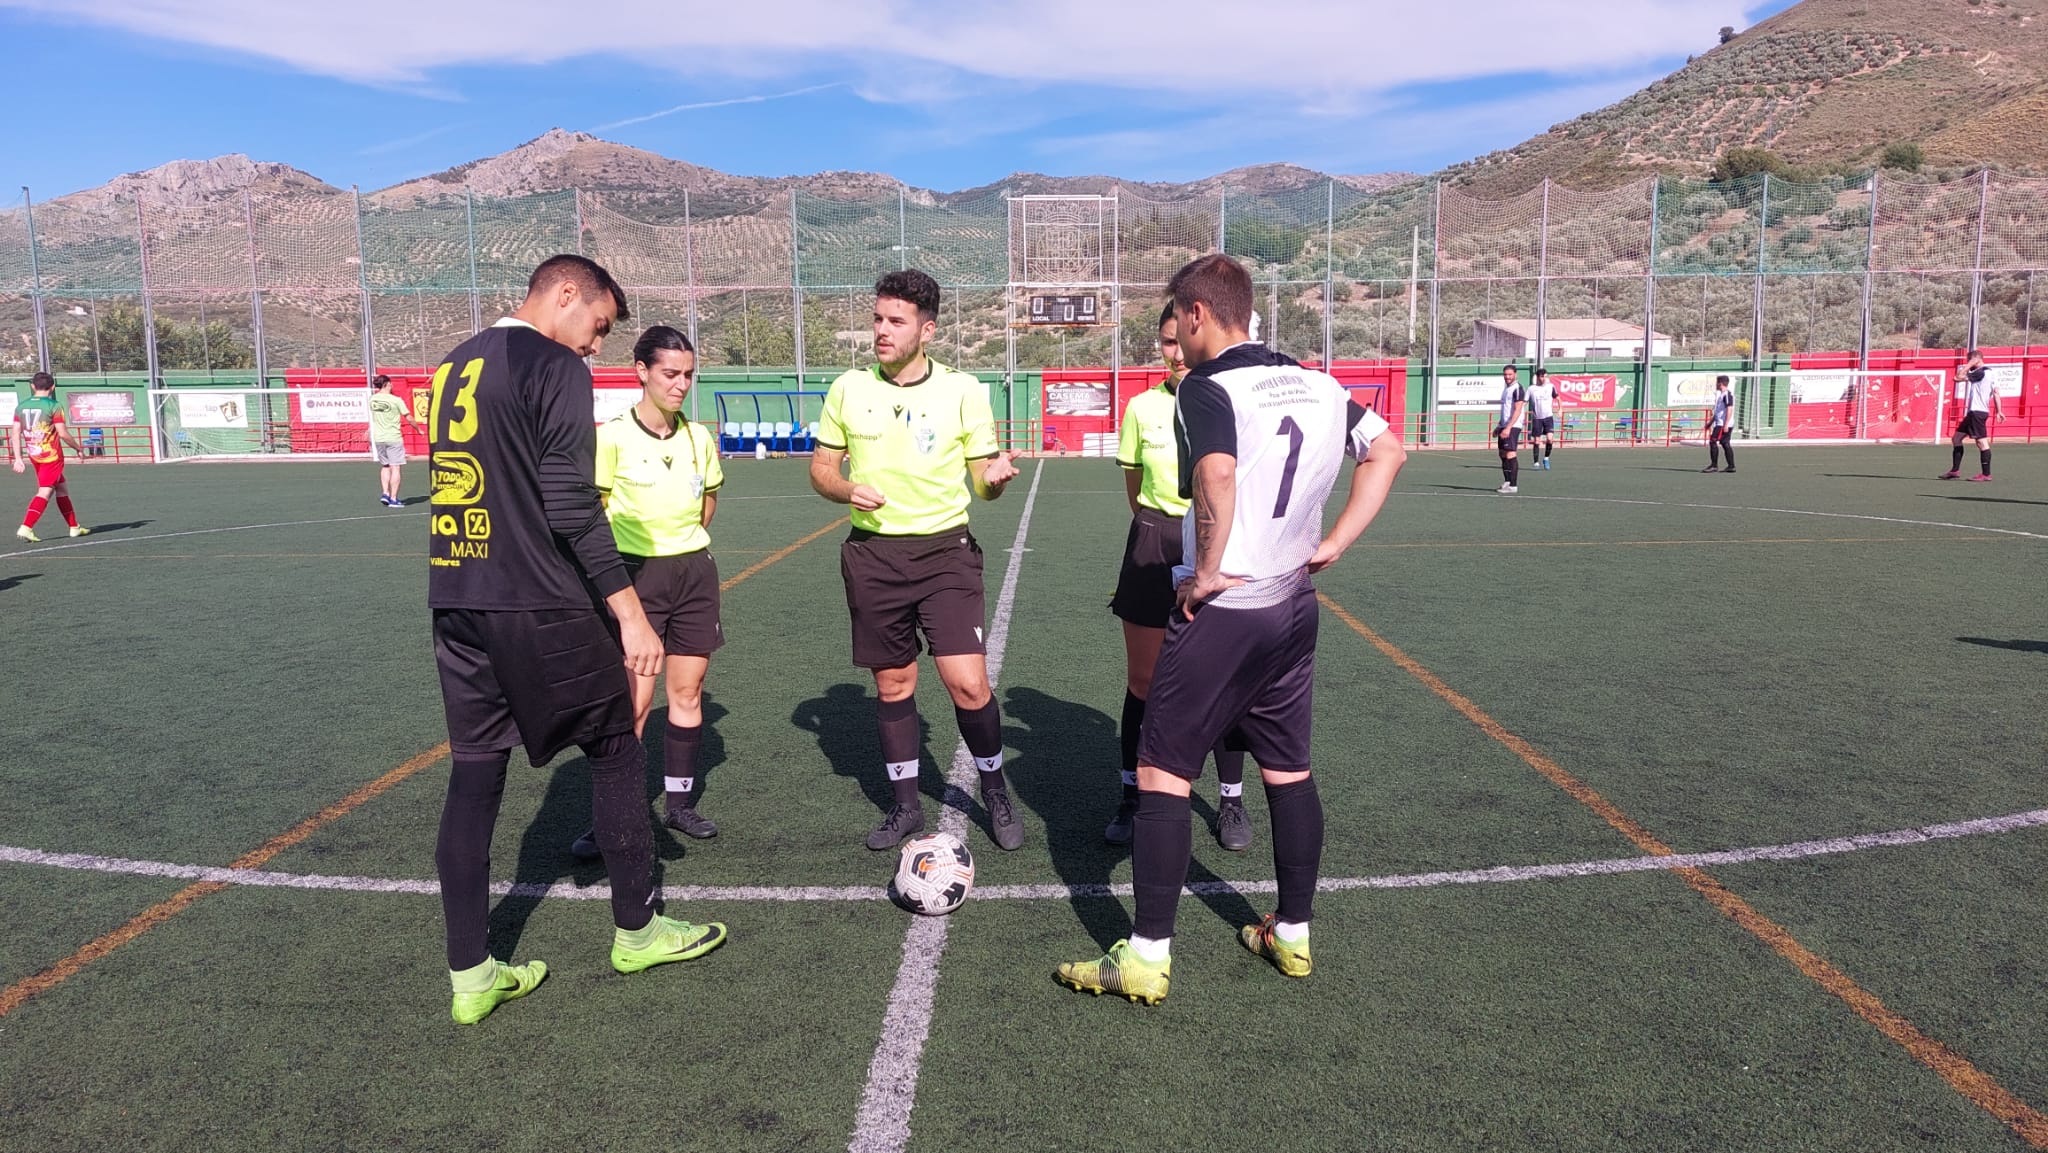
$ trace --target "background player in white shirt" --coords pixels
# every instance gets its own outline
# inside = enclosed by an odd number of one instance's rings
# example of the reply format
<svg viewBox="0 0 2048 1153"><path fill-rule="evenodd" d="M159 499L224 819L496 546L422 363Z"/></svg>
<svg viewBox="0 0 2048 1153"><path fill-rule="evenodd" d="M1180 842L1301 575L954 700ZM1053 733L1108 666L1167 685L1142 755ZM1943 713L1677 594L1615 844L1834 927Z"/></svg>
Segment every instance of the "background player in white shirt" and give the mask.
<svg viewBox="0 0 2048 1153"><path fill-rule="evenodd" d="M1980 473L1968 479L1977 482L1991 482L1992 439L1988 422L2003 419L2002 405L1984 364L1982 353L1974 349L1969 352L1961 386L1965 402L1965 415L1956 427L1952 440L1953 453L1950 471L1940 475L1939 479L1957 479L1964 453L1963 442L1966 438L1975 440L1979 449Z"/></svg>
<svg viewBox="0 0 2048 1153"><path fill-rule="evenodd" d="M1550 461L1555 452L1554 437L1556 426L1556 388L1548 379L1548 370L1540 367L1534 370L1532 382L1526 390L1529 438L1534 467L1547 470L1551 467Z"/></svg>
<svg viewBox="0 0 2048 1153"><path fill-rule="evenodd" d="M1518 449L1526 407L1526 395L1518 381L1517 369L1512 363L1503 367L1503 386L1499 403L1497 422L1494 430L1504 481L1496 491L1503 495L1512 495L1518 492L1519 463Z"/></svg>
<svg viewBox="0 0 2048 1153"><path fill-rule="evenodd" d="M1730 376L1724 374L1717 376L1716 389L1708 429L1708 443L1710 454L1710 464L1703 472L1711 473L1721 471L1732 474L1736 470L1733 455L1732 439L1735 397L1730 386ZM1726 470L1720 469L1720 454L1725 452L1727 460Z"/></svg>

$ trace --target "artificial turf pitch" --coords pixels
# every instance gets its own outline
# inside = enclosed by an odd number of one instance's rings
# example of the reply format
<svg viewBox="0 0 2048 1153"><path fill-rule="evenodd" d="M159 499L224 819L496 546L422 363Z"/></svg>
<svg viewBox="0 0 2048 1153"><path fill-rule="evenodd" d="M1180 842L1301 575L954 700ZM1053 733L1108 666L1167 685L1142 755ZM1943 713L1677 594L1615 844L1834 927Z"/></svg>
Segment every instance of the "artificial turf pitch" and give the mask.
<svg viewBox="0 0 2048 1153"><path fill-rule="evenodd" d="M514 770L495 844L495 875L532 886L497 903L493 951L552 965L544 987L472 1029L448 1021L438 901L428 892L234 885L199 893L82 965L74 954L194 883L148 864L224 866L263 846L268 873L428 882L446 759L425 611L422 508L378 509L368 464L79 467L72 487L94 537L0 552L0 607L9 623L8 706L0 720L0 847L120 858L102 871L0 861L0 1149L838 1149L850 1143L909 921L886 901L824 891L881 886L894 860L859 845L884 797L868 678L849 664L834 529L733 585L709 682L708 843L656 833L664 885L773 887L781 898L676 902L671 913L730 923L732 943L704 960L620 978L607 967L602 870L565 855L589 810L581 758ZM1212 882L1182 902L1172 995L1158 1010L1072 994L1049 971L1129 933L1129 901L1088 894L1129 880L1128 854L1099 840L1114 800L1122 649L1106 603L1127 523L1120 473L1108 461L1047 460L974 515L994 607L1032 481L1037 483L998 691L1027 846L1009 855L970 832L984 892L951 919L910 1119L909 1150L1216 1148L1251 1142L1309 1149L2019 1149L2048 1141L2031 1110L2048 1107L2047 826L1713 866L1709 875L1998 1092L1965 1093L1667 870L1348 889L1318 897L1313 977L1289 982L1238 950L1235 925L1271 908L1262 798L1246 790L1261 840L1231 855L1198 830L1191 882ZM1738 476L1699 476L1697 451L1569 451L1503 499L1490 455L1414 454L1383 517L1339 567L1325 575L1315 755L1329 822L1326 878L1372 878L1643 857L1612 816L1682 854L1812 841L2041 811L2048 615L2035 589L2048 533L2048 453L2003 447L1992 486L1936 482L1945 448L1790 448L1744 451ZM810 496L800 461L731 461L713 547L727 579L836 521L844 511ZM927 812L935 820L958 733L927 665ZM306 829L300 823L382 777L388 787ZM1082 894L1000 899L1025 885L1075 885ZM1578 799L1533 765L1568 773Z"/></svg>

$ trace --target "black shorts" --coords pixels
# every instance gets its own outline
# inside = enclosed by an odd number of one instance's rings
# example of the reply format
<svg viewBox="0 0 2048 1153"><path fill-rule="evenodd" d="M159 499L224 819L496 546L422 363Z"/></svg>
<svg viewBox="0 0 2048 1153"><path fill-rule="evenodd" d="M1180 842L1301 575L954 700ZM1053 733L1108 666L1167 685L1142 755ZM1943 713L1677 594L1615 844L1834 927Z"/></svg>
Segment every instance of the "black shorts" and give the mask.
<svg viewBox="0 0 2048 1153"><path fill-rule="evenodd" d="M1521 431L1518 427L1496 435L1498 451L1507 452L1517 451L1520 443Z"/></svg>
<svg viewBox="0 0 2048 1153"><path fill-rule="evenodd" d="M1988 435L1988 412L1973 411L1966 414L1957 427L1956 436L1968 439L1985 439Z"/></svg>
<svg viewBox="0 0 2048 1153"><path fill-rule="evenodd" d="M670 655L707 656L723 646L719 576L709 549L676 555L651 557L623 556L644 610L655 632L663 638L665 652Z"/></svg>
<svg viewBox="0 0 2048 1153"><path fill-rule="evenodd" d="M1231 734L1230 746L1248 752L1260 768L1280 772L1303 772L1310 767L1313 675L1319 608L1313 588L1305 587L1278 605L1252 609L1198 608L1192 622L1179 612L1171 615L1152 682L1137 760L1191 781L1202 776L1204 762L1221 737Z"/></svg>
<svg viewBox="0 0 2048 1153"><path fill-rule="evenodd" d="M1556 417L1538 418L1531 417L1529 421L1529 434L1532 440L1537 438L1553 436L1556 428Z"/></svg>
<svg viewBox="0 0 2048 1153"><path fill-rule="evenodd" d="M1183 556L1183 520L1143 506L1132 519L1116 589L1109 606L1115 616L1133 625L1164 630L1177 602L1172 570Z"/></svg>
<svg viewBox="0 0 2048 1153"><path fill-rule="evenodd" d="M585 745L633 729L634 717L623 653L609 615L594 605L585 608L515 611L436 609L433 615L435 650L451 747L458 755L488 755L524 744L534 765L542 764L569 745Z"/></svg>
<svg viewBox="0 0 2048 1153"><path fill-rule="evenodd" d="M966 525L946 532L927 535L888 536L855 530L842 545L841 564L851 622L852 656L855 666L870 669L898 668L916 663L920 650L918 634L921 629L925 647L935 656L984 655L985 598L982 553Z"/></svg>

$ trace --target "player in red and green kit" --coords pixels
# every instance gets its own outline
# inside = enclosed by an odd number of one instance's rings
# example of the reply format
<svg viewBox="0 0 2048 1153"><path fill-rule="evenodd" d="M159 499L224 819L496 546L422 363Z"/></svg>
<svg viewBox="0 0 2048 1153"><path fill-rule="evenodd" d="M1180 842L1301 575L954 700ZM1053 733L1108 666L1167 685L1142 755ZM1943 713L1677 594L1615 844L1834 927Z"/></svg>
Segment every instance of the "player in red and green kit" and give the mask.
<svg viewBox="0 0 2048 1153"><path fill-rule="evenodd" d="M80 441L67 430L62 408L56 400L54 379L48 372L38 372L31 378L31 397L19 405L9 435L14 472L23 473L28 463L35 464L38 491L29 503L16 538L26 542L40 541L33 528L54 498L73 538L87 535L91 530L79 525L65 479L63 445L68 442L74 451L84 454Z"/></svg>

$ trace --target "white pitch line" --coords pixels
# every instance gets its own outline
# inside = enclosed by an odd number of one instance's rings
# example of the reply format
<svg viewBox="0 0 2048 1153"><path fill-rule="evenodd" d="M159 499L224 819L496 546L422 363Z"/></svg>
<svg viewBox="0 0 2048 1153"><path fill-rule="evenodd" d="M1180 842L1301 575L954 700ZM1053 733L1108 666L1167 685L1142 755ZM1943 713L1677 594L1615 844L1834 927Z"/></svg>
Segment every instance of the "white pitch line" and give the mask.
<svg viewBox="0 0 2048 1153"><path fill-rule="evenodd" d="M107 545L170 539L192 536L277 528L290 528L374 520L385 521L399 519L388 513L342 517L219 527L132 536L101 536L91 539L0 553L1 561L57 551ZM398 517L426 515L424 510L417 513L401 513Z"/></svg>
<svg viewBox="0 0 2048 1153"><path fill-rule="evenodd" d="M932 1020L939 963L947 942L950 917L914 917L906 935L896 979L889 996L877 1048L873 1053L848 1153L900 1153L908 1143L922 1056ZM1028 490L985 645L988 681L993 691L1000 677L1029 525L1046 464L1039 462ZM959 836L966 834L972 805L969 789L978 774L964 738L956 749L948 777L939 830Z"/></svg>
<svg viewBox="0 0 2048 1153"><path fill-rule="evenodd" d="M1936 527L2048 541L2048 534L1978 525L1876 515L1783 508L1642 500L1638 499L1540 495L1522 494L1516 500L1615 504L1639 506L1792 515L1877 522L1922 527ZM1500 499L1489 494L1456 492L1427 492L1399 490L1390 495L1474 499Z"/></svg>
<svg viewBox="0 0 2048 1153"><path fill-rule="evenodd" d="M1394 890L1596 877L1687 868L1712 868L1763 862L1782 862L2048 827L2048 808L2017 813L1850 836L1693 853L1359 877L1322 878L1318 891ZM0 862L81 871L272 888L436 896L441 888L432 880L305 874L196 865L0 846ZM722 886L684 885L663 887L664 899L681 902L865 903L887 900L886 888L873 886ZM1130 884L1025 884L976 888L972 900L1064 900L1131 897ZM610 887L560 881L547 884L500 882L491 887L493 894L568 900L610 900ZM1196 882L1185 887L1189 895L1270 894L1278 890L1274 880ZM943 919L919 918L920 924Z"/></svg>

